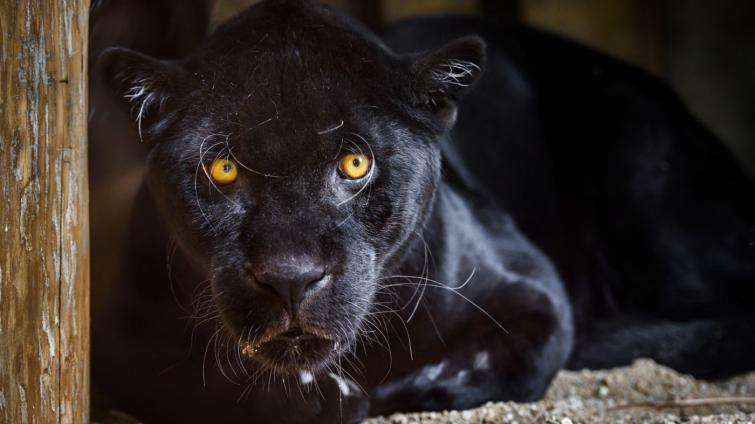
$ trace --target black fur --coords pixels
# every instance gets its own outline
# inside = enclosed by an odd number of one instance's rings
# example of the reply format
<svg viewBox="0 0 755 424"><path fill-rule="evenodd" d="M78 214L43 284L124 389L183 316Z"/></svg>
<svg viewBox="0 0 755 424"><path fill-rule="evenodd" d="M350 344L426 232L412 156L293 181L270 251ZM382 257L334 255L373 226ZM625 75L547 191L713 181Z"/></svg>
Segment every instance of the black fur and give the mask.
<svg viewBox="0 0 755 424"><path fill-rule="evenodd" d="M131 94L142 137L150 149L147 187L137 201L123 274L110 304L94 323L94 380L120 407L150 422L356 422L368 414L471 407L489 400L538 400L557 371L565 367L615 367L641 355L703 377L723 377L755 367L755 320L749 304L755 291L755 189L722 146L687 113L673 93L642 72L571 43L521 26L450 17L419 20L393 27L382 41L349 19L313 2L273 0L261 3L219 29L196 54L181 62L160 62L124 49L110 49L100 60L99 72L117 95ZM213 187L202 168L218 156L238 162L240 176L232 186ZM372 171L362 180L345 180L336 168L339 155L350 152L372 157ZM177 244L165 268L165 246L171 237ZM242 358L247 341L257 352Z"/></svg>

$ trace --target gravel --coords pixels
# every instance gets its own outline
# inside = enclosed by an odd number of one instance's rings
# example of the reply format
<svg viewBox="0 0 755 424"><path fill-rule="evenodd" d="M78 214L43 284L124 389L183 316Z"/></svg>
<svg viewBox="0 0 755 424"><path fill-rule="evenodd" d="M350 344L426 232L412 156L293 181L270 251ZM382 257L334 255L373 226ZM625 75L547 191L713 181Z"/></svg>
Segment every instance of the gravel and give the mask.
<svg viewBox="0 0 755 424"><path fill-rule="evenodd" d="M755 423L755 372L721 382L706 382L681 374L648 360L638 360L632 366L600 371L560 372L542 401L533 403L491 402L473 410L431 413L397 414L365 420L364 424L517 424L543 423L549 424L613 423L622 424L636 423L669 424L674 423L697 424L729 423L734 424ZM123 413L111 411L103 413L95 413L93 422L103 424L133 424L139 422Z"/></svg>
<svg viewBox="0 0 755 424"><path fill-rule="evenodd" d="M638 360L632 366L602 371L560 372L543 400L535 403L488 403L478 408L466 411L449 411L438 413L399 414L366 420L364 424L424 424L511 423L523 424L527 423L572 424L601 422L626 423L755 423L755 373L720 382L706 382L682 375L648 360Z"/></svg>

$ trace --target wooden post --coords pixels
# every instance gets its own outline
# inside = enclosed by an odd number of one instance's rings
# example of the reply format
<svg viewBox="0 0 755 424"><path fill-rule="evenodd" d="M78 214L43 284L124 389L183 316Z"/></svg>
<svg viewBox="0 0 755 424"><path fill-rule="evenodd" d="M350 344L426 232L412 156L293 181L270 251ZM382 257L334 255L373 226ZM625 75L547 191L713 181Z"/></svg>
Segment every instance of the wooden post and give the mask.
<svg viewBox="0 0 755 424"><path fill-rule="evenodd" d="M86 129L87 125L87 48L88 0L0 0L0 423L87 423L89 414L89 255Z"/></svg>

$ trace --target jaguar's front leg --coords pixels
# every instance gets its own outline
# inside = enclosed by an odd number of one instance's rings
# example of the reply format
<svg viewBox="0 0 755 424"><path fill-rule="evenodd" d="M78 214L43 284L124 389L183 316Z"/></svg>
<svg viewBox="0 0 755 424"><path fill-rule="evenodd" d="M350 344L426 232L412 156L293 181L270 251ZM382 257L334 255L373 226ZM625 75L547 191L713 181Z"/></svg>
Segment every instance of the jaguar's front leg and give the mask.
<svg viewBox="0 0 755 424"><path fill-rule="evenodd" d="M460 323L453 339L446 341L448 350L441 360L425 364L413 372L377 387L372 395L371 413L380 414L390 411L410 411L456 409L467 409L489 401L529 401L541 398L555 373L565 365L572 348L572 328L570 312L563 292L547 293L526 283L506 284L502 290L495 290L495 296L477 304L490 313L491 317L479 313L467 315L475 319Z"/></svg>

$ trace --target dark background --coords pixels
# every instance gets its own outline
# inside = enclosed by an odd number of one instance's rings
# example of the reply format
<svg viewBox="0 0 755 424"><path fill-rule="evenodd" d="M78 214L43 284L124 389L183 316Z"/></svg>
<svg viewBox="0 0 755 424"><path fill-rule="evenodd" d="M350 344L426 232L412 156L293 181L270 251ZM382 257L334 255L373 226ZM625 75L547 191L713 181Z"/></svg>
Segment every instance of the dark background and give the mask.
<svg viewBox="0 0 755 424"><path fill-rule="evenodd" d="M694 114L722 139L751 174L755 176L755 0L445 0L332 0L328 2L344 9L377 31L394 21L419 14L453 12L482 15L495 19L517 19L563 35L635 64L670 83L682 97ZM92 303L96 309L116 273L132 200L141 180L144 149L124 113L117 111L97 87L95 69L90 65L92 80L91 90L90 149L92 251ZM250 0L94 0L92 4L90 52L92 64L104 47L122 45L162 58L177 58L187 54L217 25L254 2Z"/></svg>

